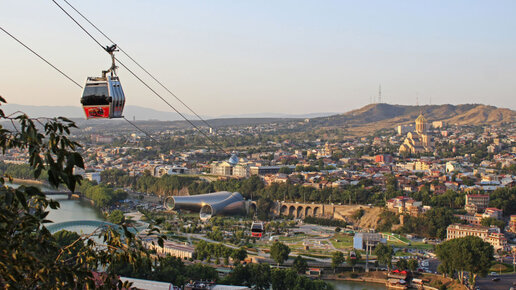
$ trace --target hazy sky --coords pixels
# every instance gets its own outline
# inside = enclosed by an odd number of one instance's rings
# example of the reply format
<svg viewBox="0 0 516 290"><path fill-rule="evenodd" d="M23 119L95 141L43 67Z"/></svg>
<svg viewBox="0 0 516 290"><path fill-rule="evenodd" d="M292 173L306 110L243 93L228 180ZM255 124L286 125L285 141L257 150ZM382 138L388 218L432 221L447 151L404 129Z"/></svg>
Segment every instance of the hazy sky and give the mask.
<svg viewBox="0 0 516 290"><path fill-rule="evenodd" d="M382 84L383 102L415 105L417 95L421 104L462 103L482 103L516 109L516 1L292 1L205 1L69 0L123 48L163 81L167 86L200 114L213 116L227 114L274 112L288 113L343 112L365 105L378 93L378 84ZM110 58L49 0L1 0L0 5L0 25L29 45L82 84L88 76L98 75L110 65ZM0 31L0 94L12 103L32 105L78 105L82 91ZM121 68L119 72L126 95L128 104L166 110L165 105L126 71ZM163 94L175 104L173 97ZM108 41L98 36L107 46Z"/></svg>

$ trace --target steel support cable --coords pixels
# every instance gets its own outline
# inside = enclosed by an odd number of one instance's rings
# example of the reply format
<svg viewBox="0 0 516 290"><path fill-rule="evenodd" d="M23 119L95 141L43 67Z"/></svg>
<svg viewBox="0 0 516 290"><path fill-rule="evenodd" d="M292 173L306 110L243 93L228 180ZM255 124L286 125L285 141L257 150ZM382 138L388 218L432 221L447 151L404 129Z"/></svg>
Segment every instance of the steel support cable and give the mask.
<svg viewBox="0 0 516 290"><path fill-rule="evenodd" d="M131 70L123 63L117 58L115 58L118 63L128 71L159 98L164 102L178 114L194 128L198 131L215 146L220 149L223 153L229 154L225 149L216 142L208 135L197 126L191 121L183 114L166 100L135 73ZM76 20L60 5L54 0L51 0L73 21L93 40L104 50L106 51L106 48L90 33Z"/></svg>
<svg viewBox="0 0 516 290"><path fill-rule="evenodd" d="M20 40L7 31L2 27L0 25L0 30L1 30L20 44L28 50L38 57L57 71L62 75L79 87L82 89L83 88L79 83L75 81L70 77L62 71L48 61L39 54L33 50L28 46L25 44Z"/></svg>
<svg viewBox="0 0 516 290"><path fill-rule="evenodd" d="M139 127L135 124L128 120L127 118L123 117L124 121L125 120L134 127L138 130L142 132L146 135L151 139L158 143L160 143L159 141L154 138L148 133Z"/></svg>
<svg viewBox="0 0 516 290"><path fill-rule="evenodd" d="M191 121L185 117L182 113L173 106L157 92L153 89L143 80L131 70L122 62L119 59L115 58L117 62L129 72L145 86L164 102L178 114L194 128L198 131L215 146L220 149L223 153L229 154L225 149L216 142L196 125Z"/></svg>
<svg viewBox="0 0 516 290"><path fill-rule="evenodd" d="M164 89L185 107L207 126L210 128L213 127L209 123L200 116L189 106L170 90L152 74L146 69L138 62L119 46L117 46L119 50L138 66L141 69L155 81ZM115 44L115 42L100 29L85 16L66 0L62 0L70 7L79 15L93 27L108 40L113 44Z"/></svg>
<svg viewBox="0 0 516 290"><path fill-rule="evenodd" d="M59 69L40 55L17 38L4 29L4 28L0 27L0 29L27 49L38 57L65 77L72 82L82 89L83 88L79 83L74 80L61 70ZM137 129L145 134L151 139L159 143L160 142L155 139L148 133L131 122L124 117L125 120Z"/></svg>

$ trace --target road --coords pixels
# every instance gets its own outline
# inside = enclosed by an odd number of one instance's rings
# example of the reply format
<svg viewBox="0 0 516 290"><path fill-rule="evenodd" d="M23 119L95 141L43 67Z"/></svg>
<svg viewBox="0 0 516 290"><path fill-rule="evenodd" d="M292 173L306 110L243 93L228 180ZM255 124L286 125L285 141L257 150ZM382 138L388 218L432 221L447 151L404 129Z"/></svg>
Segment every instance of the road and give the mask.
<svg viewBox="0 0 516 290"><path fill-rule="evenodd" d="M494 290L507 290L513 287L513 283L516 283L516 274L510 274L504 275L506 274L498 276L499 278L500 276L500 281L496 282L492 281L493 276L488 275L487 277L483 277L477 278L477 281L476 286L483 290L485 289Z"/></svg>

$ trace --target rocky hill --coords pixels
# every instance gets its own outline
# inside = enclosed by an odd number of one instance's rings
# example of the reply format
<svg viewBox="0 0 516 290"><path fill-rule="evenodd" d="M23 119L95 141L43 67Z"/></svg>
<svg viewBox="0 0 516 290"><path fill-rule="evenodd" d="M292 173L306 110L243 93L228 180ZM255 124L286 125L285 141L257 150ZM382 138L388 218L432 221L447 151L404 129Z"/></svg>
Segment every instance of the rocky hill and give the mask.
<svg viewBox="0 0 516 290"><path fill-rule="evenodd" d="M436 121L443 121L449 124L468 125L494 124L497 125L504 123L511 123L516 122L516 112L510 109L500 108L478 104L450 105L449 104L441 105L409 106L379 103L381 104L371 104L355 110L342 114L325 117L310 119L311 126L318 127L334 127L341 126L348 127L351 133L358 134L386 128L393 128L398 125L412 123L422 112L429 122Z"/></svg>

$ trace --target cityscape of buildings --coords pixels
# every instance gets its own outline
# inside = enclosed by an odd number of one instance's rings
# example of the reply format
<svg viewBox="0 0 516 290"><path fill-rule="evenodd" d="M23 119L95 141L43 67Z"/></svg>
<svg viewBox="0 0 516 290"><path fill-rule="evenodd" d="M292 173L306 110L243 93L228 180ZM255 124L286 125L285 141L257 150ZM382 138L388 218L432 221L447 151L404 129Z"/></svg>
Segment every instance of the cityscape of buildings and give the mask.
<svg viewBox="0 0 516 290"><path fill-rule="evenodd" d="M328 199L322 200L320 194L296 195L281 193L270 204L270 215L273 219L302 221L311 218L342 222L353 237L347 251L357 250L371 256L378 245L396 243L420 243L426 232L410 233L404 237L393 232L410 225L412 219L425 219L428 213L443 206L453 211L453 222L445 226L443 238L423 239L437 245L445 241L470 236L478 237L491 245L497 253L516 253L516 212L505 212L499 197L493 201L492 195L502 189L512 189L516 184L516 128L509 126L457 126L438 121L430 122L421 113L413 125L401 126L366 137L325 140L321 139L297 141L289 139L267 141L252 148L234 148L230 157L213 149L203 148L163 151L158 144L146 141L146 135L134 134L123 144L112 146L121 140L116 132L104 133L87 130L76 131L74 137L84 142L83 152L86 169L74 171L94 184L105 184L104 173L116 171L135 179L144 176L160 179L169 176L195 177L204 182L218 182L243 181L257 176L265 188L281 185L308 189L312 192L325 192ZM130 212L140 205L146 210L177 212L188 211L199 215L199 221L209 224L213 217L256 214L260 200L252 195L245 198L238 192L222 192L185 196L174 195L189 195L187 187L171 193L158 192L161 204L148 204L131 200L116 207ZM188 261L196 259L196 247L191 243L173 239L159 246L156 237L141 236L144 246L162 256L170 255ZM263 132L274 133L281 125L269 124L255 126L218 128L212 136L256 136ZM173 224L183 224L183 231L193 231L197 238L214 238L207 225L186 224L175 216ZM25 151L7 150L0 161L5 164L26 164L29 156ZM315 251L327 252L328 246L307 237L302 240L304 253ZM173 135L175 139L184 132L154 132L155 138ZM222 240L234 238L238 233L227 229L221 232ZM381 231L376 230L385 222L386 216L391 216L392 226ZM250 257L250 262L263 263L265 256ZM352 190L365 195L359 196L342 195ZM310 268L306 273L317 273L321 274L321 268ZM266 246L268 241L258 241L258 247ZM126 187L125 190L135 193L136 188ZM383 199L373 199L376 194L382 194ZM424 256L435 255L425 249ZM362 222L364 214L369 221ZM280 239L270 234L270 239Z"/></svg>

